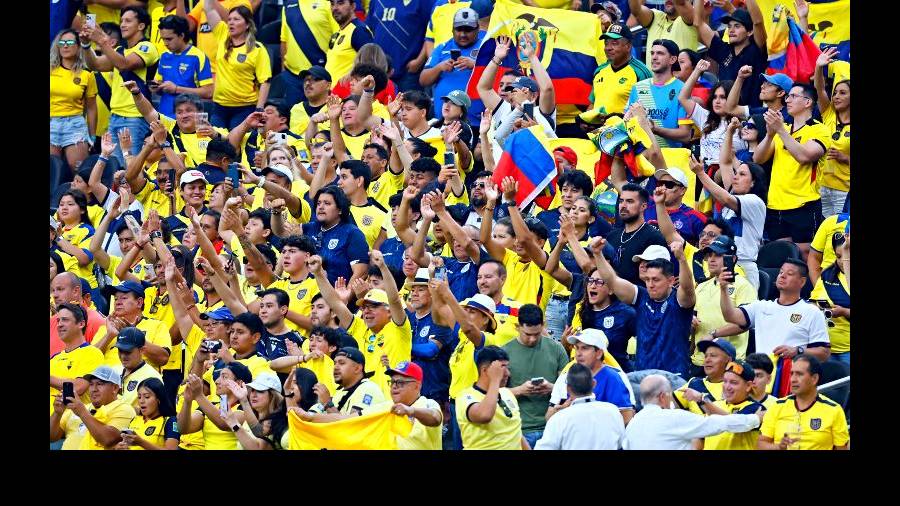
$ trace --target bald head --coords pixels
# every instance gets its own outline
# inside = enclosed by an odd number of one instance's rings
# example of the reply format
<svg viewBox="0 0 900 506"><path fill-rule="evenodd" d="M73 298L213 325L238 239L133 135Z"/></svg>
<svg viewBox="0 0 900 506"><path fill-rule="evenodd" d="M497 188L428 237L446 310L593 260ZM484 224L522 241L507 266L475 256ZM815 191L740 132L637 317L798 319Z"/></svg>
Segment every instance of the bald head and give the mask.
<svg viewBox="0 0 900 506"><path fill-rule="evenodd" d="M81 303L82 296L81 283L79 278L74 274L70 272L61 272L54 277L51 283L51 294L56 305L69 302Z"/></svg>
<svg viewBox="0 0 900 506"><path fill-rule="evenodd" d="M666 393L671 394L672 390L671 384L665 376L653 374L644 378L640 384L640 389L641 401L643 405L652 404L660 405L658 397L662 393Z"/></svg>

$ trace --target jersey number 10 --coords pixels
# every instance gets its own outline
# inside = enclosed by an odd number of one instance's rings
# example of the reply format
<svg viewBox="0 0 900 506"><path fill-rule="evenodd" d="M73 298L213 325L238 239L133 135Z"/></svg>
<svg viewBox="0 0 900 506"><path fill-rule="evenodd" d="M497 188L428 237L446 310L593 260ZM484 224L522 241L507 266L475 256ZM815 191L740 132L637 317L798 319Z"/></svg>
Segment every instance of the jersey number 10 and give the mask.
<svg viewBox="0 0 900 506"><path fill-rule="evenodd" d="M382 21L394 21L395 19L396 12L396 8L385 8L383 12L382 19Z"/></svg>

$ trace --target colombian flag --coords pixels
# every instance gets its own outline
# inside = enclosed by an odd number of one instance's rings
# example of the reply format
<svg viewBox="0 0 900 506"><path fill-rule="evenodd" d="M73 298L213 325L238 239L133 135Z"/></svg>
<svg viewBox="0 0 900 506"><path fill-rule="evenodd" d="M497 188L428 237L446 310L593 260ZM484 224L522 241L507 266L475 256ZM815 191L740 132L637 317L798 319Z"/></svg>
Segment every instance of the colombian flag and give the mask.
<svg viewBox="0 0 900 506"><path fill-rule="evenodd" d="M314 423L302 421L294 411L288 411L290 446L292 450L305 449L354 450L387 450L396 449L396 436L407 437L412 429L412 423L408 417L395 415L388 410L328 423ZM385 403L388 408L393 404Z"/></svg>
<svg viewBox="0 0 900 506"><path fill-rule="evenodd" d="M815 70L815 62L821 52L808 34L802 32L794 20L787 17L787 13L783 5L777 5L773 13L773 29L767 32L769 51L767 74L784 73L796 83L809 83Z"/></svg>
<svg viewBox="0 0 900 506"><path fill-rule="evenodd" d="M515 70L525 75L531 75L528 61L518 50L523 43L529 42L537 47L536 52L554 85L557 104L590 105L589 97L594 71L600 62L605 60L598 41L602 32L599 18L591 13L558 9L545 9L529 7L504 0L496 0L487 34L478 50L475 66L467 88L467 93L473 101L480 100L477 90L477 84L494 53L496 45L495 38L504 35L509 36L515 45L503 61L494 81L495 88L506 70Z"/></svg>
<svg viewBox="0 0 900 506"><path fill-rule="evenodd" d="M557 169L547 144L547 139L540 125L536 125L527 129L523 129L513 133L506 140L501 158L497 163L492 178L493 182L499 187L504 177L511 176L519 182L519 190L516 196L516 203L520 208L524 208L533 200L540 206L545 209L549 207L556 192Z"/></svg>

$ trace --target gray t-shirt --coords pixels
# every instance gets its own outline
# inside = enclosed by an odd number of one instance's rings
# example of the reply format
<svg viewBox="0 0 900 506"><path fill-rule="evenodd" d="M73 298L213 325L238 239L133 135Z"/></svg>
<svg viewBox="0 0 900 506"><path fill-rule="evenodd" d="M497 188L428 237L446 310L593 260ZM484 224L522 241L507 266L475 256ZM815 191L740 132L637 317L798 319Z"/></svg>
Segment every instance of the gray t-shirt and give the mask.
<svg viewBox="0 0 900 506"><path fill-rule="evenodd" d="M530 348L523 345L516 338L502 347L509 355L510 359L509 364L510 375L507 387L513 388L531 380L531 378L544 377L549 383L554 383L562 370L570 360L561 344L548 337L542 337L535 346ZM523 431L527 432L543 429L546 423L545 416L549 406L550 394L540 396L525 396L517 398L519 404Z"/></svg>

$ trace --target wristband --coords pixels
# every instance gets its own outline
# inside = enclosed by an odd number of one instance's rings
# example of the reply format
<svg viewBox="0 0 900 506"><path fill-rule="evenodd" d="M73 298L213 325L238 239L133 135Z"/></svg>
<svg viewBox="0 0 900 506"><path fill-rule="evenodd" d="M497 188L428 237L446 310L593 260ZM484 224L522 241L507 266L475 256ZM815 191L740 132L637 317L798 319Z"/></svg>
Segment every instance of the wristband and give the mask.
<svg viewBox="0 0 900 506"><path fill-rule="evenodd" d="M159 230L155 230L149 234L151 240L157 238L162 238L162 235L160 231Z"/></svg>
<svg viewBox="0 0 900 506"><path fill-rule="evenodd" d="M109 159L108 157L102 155L98 157L98 161L101 161L105 163L108 163Z"/></svg>
<svg viewBox="0 0 900 506"><path fill-rule="evenodd" d="M501 66L502 60L501 61L497 61L497 59L493 58L490 60L498 66L498 67Z"/></svg>
<svg viewBox="0 0 900 506"><path fill-rule="evenodd" d="M375 89L373 88L371 89L364 89L363 92L369 94L373 94Z"/></svg>
<svg viewBox="0 0 900 506"><path fill-rule="evenodd" d="M136 92L132 92L131 94L134 96L136 96L140 94L140 91Z"/></svg>
<svg viewBox="0 0 900 506"><path fill-rule="evenodd" d="M90 49L91 47L91 43L84 44L79 42L80 47L84 49Z"/></svg>

